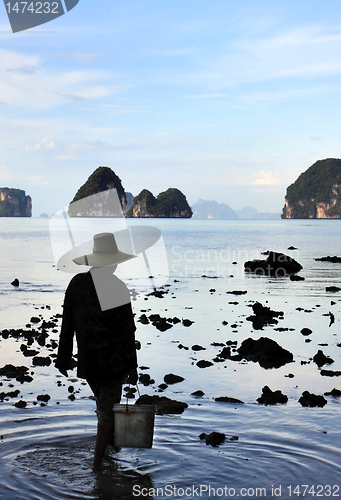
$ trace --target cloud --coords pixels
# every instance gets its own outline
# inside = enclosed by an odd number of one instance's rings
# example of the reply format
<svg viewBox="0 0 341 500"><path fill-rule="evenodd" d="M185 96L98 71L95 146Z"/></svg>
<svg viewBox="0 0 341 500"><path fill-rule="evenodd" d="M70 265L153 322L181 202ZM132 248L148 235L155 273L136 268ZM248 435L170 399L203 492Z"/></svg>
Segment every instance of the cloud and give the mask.
<svg viewBox="0 0 341 500"><path fill-rule="evenodd" d="M264 82L271 82L275 80L291 80L317 78L341 74L341 35L337 25L334 29L319 25L314 25L301 28L290 29L285 32L272 34L258 38L242 33L239 39L230 40L218 47L213 44L204 52L198 52L193 59L187 69L175 72L165 72L155 77L162 81L167 79L173 83L199 86L209 88L219 94L222 89L231 88L247 83Z"/></svg>
<svg viewBox="0 0 341 500"><path fill-rule="evenodd" d="M253 175L255 177L251 184L254 186L272 186L280 184L280 173L278 172L277 171L274 175L271 171L259 170L260 171Z"/></svg>
<svg viewBox="0 0 341 500"><path fill-rule="evenodd" d="M24 55L17 52L8 51L3 49L0 53L0 95L3 102L21 109L47 109L62 104L67 100L80 101L86 99L96 99L117 94L125 90L126 86L115 84L109 71L95 70L66 70L58 68L48 69L38 57Z"/></svg>
<svg viewBox="0 0 341 500"><path fill-rule="evenodd" d="M31 152L43 150L51 150L56 148L57 146L55 142L46 137L40 141L36 143L33 145L29 145L25 146L25 150Z"/></svg>
<svg viewBox="0 0 341 500"><path fill-rule="evenodd" d="M5 71L7 72L11 72L20 74L29 75L36 73L36 72L38 68L35 66L28 64L23 64L22 66L15 68L9 68Z"/></svg>

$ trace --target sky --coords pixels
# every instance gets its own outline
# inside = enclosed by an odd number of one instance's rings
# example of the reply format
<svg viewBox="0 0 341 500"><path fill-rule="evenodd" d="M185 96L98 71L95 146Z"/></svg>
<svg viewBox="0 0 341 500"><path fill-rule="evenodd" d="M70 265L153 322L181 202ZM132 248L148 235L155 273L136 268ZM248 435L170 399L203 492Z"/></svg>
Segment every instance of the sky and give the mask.
<svg viewBox="0 0 341 500"><path fill-rule="evenodd" d="M137 195L145 188L156 195L172 186L181 189L191 206L200 198L226 204L237 210L249 205L263 212L281 212L287 187L320 158L341 158L340 122L341 108L341 5L339 0L317 1L229 0L128 0L124 2L82 0L68 13L46 24L12 34L5 7L0 4L0 187L21 188L32 197L33 217L45 212L50 216L69 203L79 188L98 166L108 166L120 177L125 190Z"/></svg>

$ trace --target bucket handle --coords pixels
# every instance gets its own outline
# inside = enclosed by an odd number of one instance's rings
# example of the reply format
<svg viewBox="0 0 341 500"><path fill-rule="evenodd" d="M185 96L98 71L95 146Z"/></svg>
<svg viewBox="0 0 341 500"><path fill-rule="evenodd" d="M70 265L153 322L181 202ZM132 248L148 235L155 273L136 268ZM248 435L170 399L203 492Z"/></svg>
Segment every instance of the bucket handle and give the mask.
<svg viewBox="0 0 341 500"><path fill-rule="evenodd" d="M126 401L126 407L125 411L127 412L129 411L128 398L127 396ZM137 391L140 398L141 396L139 389L139 388L137 383L133 385L136 385ZM132 384L128 384L129 386Z"/></svg>

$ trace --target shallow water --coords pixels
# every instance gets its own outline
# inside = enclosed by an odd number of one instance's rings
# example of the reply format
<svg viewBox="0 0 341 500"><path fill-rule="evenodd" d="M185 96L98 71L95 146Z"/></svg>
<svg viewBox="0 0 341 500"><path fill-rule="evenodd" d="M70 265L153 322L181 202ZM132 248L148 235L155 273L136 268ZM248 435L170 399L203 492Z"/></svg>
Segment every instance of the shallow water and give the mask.
<svg viewBox="0 0 341 500"><path fill-rule="evenodd" d="M335 360L327 369L341 370L340 294L326 293L325 286L339 284L341 265L314 261L315 256L340 255L340 221L221 221L159 220L154 222L162 231L168 257L168 292L163 299L141 295L132 303L138 319L142 311L168 317L188 318L194 322L189 328L179 323L165 332L138 322L137 338L143 346L138 353L140 366L146 366L155 383L148 387L140 386L140 392L154 394L166 373L180 374L186 379L182 382L168 387L162 394L185 402L189 405L182 415L156 415L154 443L152 450L123 449L118 453L109 450L101 472L92 473L91 466L96 428L96 417L90 389L71 373L69 379L62 378L52 367L33 367L20 351L21 339L0 339L0 367L8 363L28 366L34 374L34 381L22 384L2 377L1 391L20 389L20 396L0 403L0 429L1 499L33 499L196 498L243 496L247 498L289 498L298 496L297 485L315 485L305 496L340 496L340 399L328 396L324 408L304 408L297 402L304 389L319 395L341 386L340 377L323 377L311 357L320 349ZM54 266L47 221L36 219L1 219L0 223L2 248L0 301L1 328L24 328L32 316L42 316L47 320L60 311L64 290L71 276L57 271ZM277 369L265 370L256 363L235 362L230 360L201 369L196 366L198 359L212 360L221 349L210 344L235 339L239 344L249 336L271 338L294 354L294 362ZM302 263L305 281L291 282L286 278L266 278L243 275L243 261L258 257L267 249L287 252ZM252 312L250 306L257 300L285 313L277 324L255 331L247 318ZM273 390L279 389L290 398L286 405L264 406L256 402L266 384ZM200 433L225 432L226 442L214 448L199 439ZM42 357L55 352L50 343L59 336L57 327L40 350ZM245 404L217 403L214 399L220 395L241 399ZM38 394L48 394L52 397L46 406L40 406L36 399ZM313 331L308 343L300 331L305 326ZM19 399L27 401L27 407L22 409L12 406ZM21 280L17 290L9 284L16 276ZM201 399L191 396L199 388L205 393ZM134 282L127 270L122 270L128 284ZM335 323L329 327L329 310L335 315ZM73 402L68 397L71 384L76 398ZM225 293L245 289L244 296ZM200 344L205 350L193 351L193 344ZM288 245L294 245L299 250L287 251ZM287 331L277 331L276 327L286 327Z"/></svg>

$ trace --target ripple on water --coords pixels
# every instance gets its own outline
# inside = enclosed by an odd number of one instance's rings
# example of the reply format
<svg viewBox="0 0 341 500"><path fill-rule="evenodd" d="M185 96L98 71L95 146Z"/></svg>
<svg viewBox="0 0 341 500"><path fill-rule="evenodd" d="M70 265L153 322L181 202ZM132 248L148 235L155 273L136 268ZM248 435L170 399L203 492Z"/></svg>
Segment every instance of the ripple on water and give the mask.
<svg viewBox="0 0 341 500"><path fill-rule="evenodd" d="M0 498L8 500L93 499L133 499L133 487L146 491L159 488L159 494L155 494L153 498L162 498L161 489L169 485L173 488L197 487L204 485L214 488L265 488L270 496L272 486L282 485L282 489L294 484L335 484L341 472L339 451L334 441L332 429L331 410L321 409L317 412L291 407L264 408L253 405L243 405L242 409L227 405L223 407L207 400L202 406L190 406L181 416L157 416L154 445L151 450L122 449L118 454L111 450L105 459L102 470L96 473L91 470L94 441L95 419L68 414L66 434L61 427L62 416L51 413L39 430L39 420L35 429L30 420L26 418L17 424L17 428L1 457L2 471L6 485ZM228 439L220 446L214 448L199 440L199 433L214 431L224 432ZM322 428L328 428L328 433L321 440ZM239 441L228 440L233 435L239 435ZM299 422L305 417L305 424Z"/></svg>

